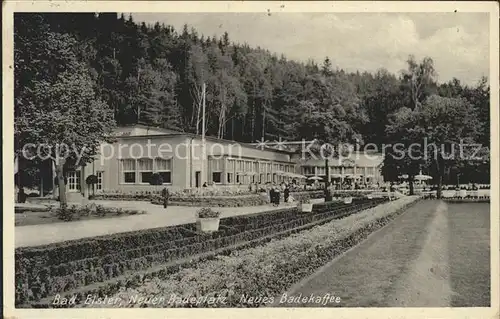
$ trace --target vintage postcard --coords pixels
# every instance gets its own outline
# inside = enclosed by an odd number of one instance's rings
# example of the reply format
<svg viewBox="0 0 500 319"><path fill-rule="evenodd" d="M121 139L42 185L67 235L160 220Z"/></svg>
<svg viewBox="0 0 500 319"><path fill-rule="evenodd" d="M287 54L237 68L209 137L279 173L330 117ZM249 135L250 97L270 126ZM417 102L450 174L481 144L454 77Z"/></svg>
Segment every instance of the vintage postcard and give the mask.
<svg viewBox="0 0 500 319"><path fill-rule="evenodd" d="M499 318L499 190L498 179L499 5L494 2L282 2L7 1L3 3L3 58L4 314L6 318L230 318L234 317L345 318Z"/></svg>

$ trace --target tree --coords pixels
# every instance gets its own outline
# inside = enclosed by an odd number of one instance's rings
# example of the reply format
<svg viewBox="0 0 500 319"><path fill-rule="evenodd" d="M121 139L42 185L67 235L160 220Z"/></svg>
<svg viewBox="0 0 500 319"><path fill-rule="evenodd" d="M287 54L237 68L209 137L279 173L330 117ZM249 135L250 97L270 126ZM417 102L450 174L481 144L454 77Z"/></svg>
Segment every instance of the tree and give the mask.
<svg viewBox="0 0 500 319"><path fill-rule="evenodd" d="M44 144L50 147L43 149L41 155L51 157L55 163L60 196L61 207L66 207L66 202L64 176L64 167L69 166L82 165L92 160L101 142L106 140L114 125L112 113L108 106L96 97L93 87L93 83L87 67L79 61L72 50L77 43L70 35L47 32L42 39L35 42L31 49L31 58L16 62L16 66L21 74L31 62L42 61L47 64L42 68L37 68L37 72L29 81L25 81L25 88L16 96L15 113L15 127L16 151L21 154L25 144L31 143L36 146ZM34 155L33 147L27 155Z"/></svg>
<svg viewBox="0 0 500 319"><path fill-rule="evenodd" d="M400 175L407 175L408 179L410 196L414 194L414 178L419 172L422 166L425 162L423 159L423 153L421 147L414 147L421 144L422 131L414 127L414 123L418 115L409 108L402 108L391 117L389 124L386 128L386 140L391 147L384 150L384 161L382 171L385 180L394 181L398 180Z"/></svg>
<svg viewBox="0 0 500 319"><path fill-rule="evenodd" d="M422 165L430 171L438 185L437 195L440 199L444 175L447 169L461 163L470 161L471 148L464 146L473 144L477 136L479 125L476 112L471 104L463 98L449 98L432 95L424 103L414 110L404 109L399 112L387 130L391 136L399 136L395 139L403 144L398 153L402 156L396 163L409 175L413 175ZM386 162L392 165L390 157Z"/></svg>
<svg viewBox="0 0 500 319"><path fill-rule="evenodd" d="M323 76L327 77L333 75L332 68L332 64L329 58L330 57L326 57L323 63L321 71Z"/></svg>
<svg viewBox="0 0 500 319"><path fill-rule="evenodd" d="M401 81L403 86L409 94L410 104L407 106L414 109L420 105L433 91L435 87L435 80L436 72L434 68L434 64L432 58L426 56L419 64L415 59L414 55L410 55L407 61L408 69L403 72Z"/></svg>

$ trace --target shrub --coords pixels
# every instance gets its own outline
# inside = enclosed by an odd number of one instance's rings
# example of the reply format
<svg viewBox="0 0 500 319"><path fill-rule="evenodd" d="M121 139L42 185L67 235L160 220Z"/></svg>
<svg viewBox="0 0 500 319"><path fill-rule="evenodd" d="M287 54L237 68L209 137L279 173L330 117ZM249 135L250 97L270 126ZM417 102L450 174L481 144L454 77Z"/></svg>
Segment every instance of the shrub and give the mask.
<svg viewBox="0 0 500 319"><path fill-rule="evenodd" d="M127 301L132 294L139 297L167 296L174 295L182 296L191 295L194 291L199 298L210 297L216 295L226 297L227 303L213 306L231 307L232 306L255 307L262 304L247 304L241 302L242 295L251 295L258 291L269 298L273 298L280 294L302 278L310 274L339 254L345 251L363 240L371 233L389 222L419 198L417 197L406 197L347 217L279 240L272 241L265 245L238 251L234 251L227 256L221 255L209 260L194 263L174 273L164 273L153 278L148 278L146 283L134 289L122 286L119 293L115 296ZM207 307L207 304L164 304L159 307ZM140 306L132 304L128 307Z"/></svg>
<svg viewBox="0 0 500 319"><path fill-rule="evenodd" d="M97 184L98 180L98 177L95 175L89 175L86 179L86 184L88 185L92 185Z"/></svg>
<svg viewBox="0 0 500 319"><path fill-rule="evenodd" d="M150 185L162 185L163 183L163 179L161 175L157 173L151 174ZM150 193L149 191L148 194Z"/></svg>
<svg viewBox="0 0 500 319"><path fill-rule="evenodd" d="M311 202L310 197L306 195L304 196L302 196L300 200L300 203L303 204L310 204Z"/></svg>
<svg viewBox="0 0 500 319"><path fill-rule="evenodd" d="M216 218L220 217L220 212L212 210L213 209L207 208L203 208L197 211L197 217L200 218Z"/></svg>
<svg viewBox="0 0 500 319"><path fill-rule="evenodd" d="M234 245L255 244L264 238L283 232L292 232L301 227L310 227L316 223L324 223L340 216L358 211L363 207L376 205L384 200L359 200L358 205L348 207L341 203L328 203L316 205L312 213L302 214L295 208L287 208L243 216L237 216L221 219L219 232L211 234L197 234L195 223L186 225L152 229L76 240L37 247L17 248L15 254L16 290L16 304L40 298L33 295L31 282L44 270L48 274L41 282L52 288L46 293L52 295L69 290L68 279L78 288L84 285L74 278L76 271L83 271L86 285L116 277L125 272L132 273L187 257L198 256L203 253L215 254L217 250L229 251L234 249ZM109 272L109 267L114 268L113 273ZM59 286L52 283L61 282Z"/></svg>

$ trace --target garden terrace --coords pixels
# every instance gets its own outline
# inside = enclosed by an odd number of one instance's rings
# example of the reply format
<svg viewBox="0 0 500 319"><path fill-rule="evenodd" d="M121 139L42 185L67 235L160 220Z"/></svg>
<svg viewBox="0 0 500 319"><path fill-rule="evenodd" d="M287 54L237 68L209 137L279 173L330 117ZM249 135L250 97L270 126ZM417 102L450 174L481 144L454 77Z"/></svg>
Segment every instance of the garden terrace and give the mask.
<svg viewBox="0 0 500 319"><path fill-rule="evenodd" d="M355 213L359 211L383 203L384 199L355 199L351 205L340 202L331 202L315 205L312 213L302 213L296 208L286 208L274 211L221 219L220 230L214 233L206 234L196 232L195 224L153 229L71 241L43 246L17 249L15 254L16 286L16 305L43 303L58 293L80 293L92 291L103 292L110 287L117 287L139 271L147 272L160 266L165 267L171 264L175 268L180 264L219 253L228 252L250 245L256 245L271 238L288 234Z"/></svg>

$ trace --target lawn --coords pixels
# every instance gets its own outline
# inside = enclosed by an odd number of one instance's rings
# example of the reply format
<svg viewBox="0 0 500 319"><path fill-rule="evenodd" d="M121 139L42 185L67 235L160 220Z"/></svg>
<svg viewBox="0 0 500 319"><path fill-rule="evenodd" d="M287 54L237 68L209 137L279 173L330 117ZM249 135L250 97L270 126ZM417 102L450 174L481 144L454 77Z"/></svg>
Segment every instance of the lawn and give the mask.
<svg viewBox="0 0 500 319"><path fill-rule="evenodd" d="M455 293L452 299L452 306L457 307L490 307L490 292L491 288L490 271L490 204L476 203L466 204L449 204L449 230L450 228L449 247L450 272L452 288Z"/></svg>
<svg viewBox="0 0 500 319"><path fill-rule="evenodd" d="M335 306L346 307L382 307L387 306L387 296L391 295L394 284L405 271L411 261L417 256L426 237L425 229L432 220L436 205L435 201L423 201L412 207L404 214L342 257L317 272L311 279L307 279L291 288L288 294L294 296L303 295L303 296L332 294L341 298L341 303L327 303L327 307ZM297 307L320 307L320 304L299 303L301 304L281 304L278 306Z"/></svg>

